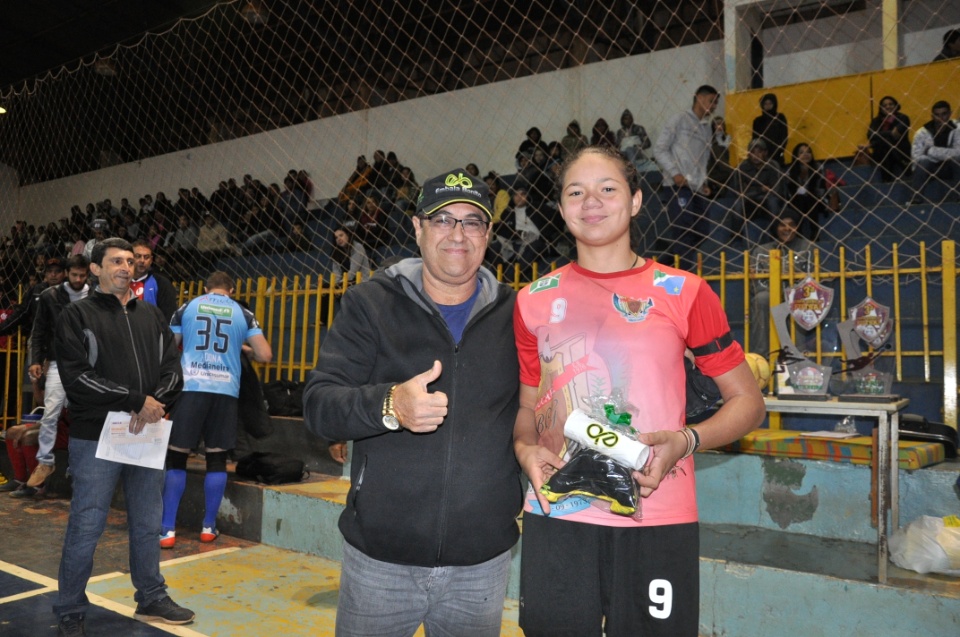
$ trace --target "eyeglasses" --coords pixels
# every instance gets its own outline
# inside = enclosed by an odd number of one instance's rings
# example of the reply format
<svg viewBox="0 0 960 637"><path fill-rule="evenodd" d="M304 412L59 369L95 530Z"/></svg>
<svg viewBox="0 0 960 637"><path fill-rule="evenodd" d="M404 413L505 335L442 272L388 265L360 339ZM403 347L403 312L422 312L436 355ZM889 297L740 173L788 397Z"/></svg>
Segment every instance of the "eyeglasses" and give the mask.
<svg viewBox="0 0 960 637"><path fill-rule="evenodd" d="M461 225L464 235L475 237L483 236L486 232L489 223L476 218L458 219L448 214L441 213L433 216L424 218L433 228L442 233L452 233L458 222Z"/></svg>

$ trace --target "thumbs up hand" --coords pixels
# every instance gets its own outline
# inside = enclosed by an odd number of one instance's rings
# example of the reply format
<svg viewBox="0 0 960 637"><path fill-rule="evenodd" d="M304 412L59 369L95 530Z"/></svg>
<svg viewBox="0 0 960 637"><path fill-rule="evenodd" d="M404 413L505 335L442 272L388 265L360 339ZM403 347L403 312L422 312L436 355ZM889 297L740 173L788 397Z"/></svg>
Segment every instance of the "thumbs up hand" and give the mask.
<svg viewBox="0 0 960 637"><path fill-rule="evenodd" d="M448 398L444 392L428 392L428 385L438 379L442 372L442 366L439 360L435 360L432 368L420 374L397 386L394 395L394 407L402 427L417 433L426 433L434 431L441 425L447 413Z"/></svg>

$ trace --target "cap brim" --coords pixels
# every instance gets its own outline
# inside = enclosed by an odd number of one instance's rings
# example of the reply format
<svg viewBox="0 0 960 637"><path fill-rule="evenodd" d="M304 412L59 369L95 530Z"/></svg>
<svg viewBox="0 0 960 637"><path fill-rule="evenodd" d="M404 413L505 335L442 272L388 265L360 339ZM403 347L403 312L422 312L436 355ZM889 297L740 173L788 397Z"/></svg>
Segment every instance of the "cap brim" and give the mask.
<svg viewBox="0 0 960 637"><path fill-rule="evenodd" d="M480 204L476 201L471 199L456 198L441 202L428 209L422 209L419 213L425 216L429 216L449 205L455 203L464 203L469 204L483 211L487 216L489 221L493 219L493 215L490 209Z"/></svg>

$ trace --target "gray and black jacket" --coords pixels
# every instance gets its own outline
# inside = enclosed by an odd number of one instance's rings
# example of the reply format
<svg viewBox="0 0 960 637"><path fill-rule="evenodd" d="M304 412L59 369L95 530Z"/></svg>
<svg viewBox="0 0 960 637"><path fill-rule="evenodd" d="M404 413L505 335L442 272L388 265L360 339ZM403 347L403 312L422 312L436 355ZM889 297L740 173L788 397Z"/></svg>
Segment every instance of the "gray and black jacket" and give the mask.
<svg viewBox="0 0 960 637"><path fill-rule="evenodd" d="M339 526L347 542L370 557L386 562L429 567L478 564L511 549L519 537L516 519L522 504L520 473L513 451L512 434L518 408L519 372L512 325L515 293L483 268L478 276L481 290L460 342L456 344L437 307L422 290L422 260L406 259L346 292L334 322L321 347L317 368L310 373L304 396L304 415L309 430L329 440L354 440L351 468L351 486ZM390 387L429 370L436 359L442 362L442 374L427 390L448 395L448 413L442 425L434 433L418 434L406 430L390 431L382 424L382 405Z"/></svg>
<svg viewBox="0 0 960 637"><path fill-rule="evenodd" d="M115 295L96 290L87 297L64 308L56 325L54 346L59 373L70 404L72 420L71 437L87 440L97 440L108 411L135 412L142 408L148 395L154 397L169 409L182 390L183 381L179 350L167 321L157 307L133 297L123 306Z"/></svg>

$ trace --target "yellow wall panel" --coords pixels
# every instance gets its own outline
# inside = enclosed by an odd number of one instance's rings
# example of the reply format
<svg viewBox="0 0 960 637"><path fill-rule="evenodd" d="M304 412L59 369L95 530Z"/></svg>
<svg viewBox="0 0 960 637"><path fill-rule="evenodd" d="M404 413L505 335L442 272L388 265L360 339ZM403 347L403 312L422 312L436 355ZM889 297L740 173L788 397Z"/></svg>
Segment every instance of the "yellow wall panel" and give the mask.
<svg viewBox="0 0 960 637"><path fill-rule="evenodd" d="M960 60L950 60L939 62L878 72L872 75L874 103L873 111L875 116L880 99L887 95L894 97L901 105L901 111L911 118L911 141L915 130L931 119L931 108L934 102L941 100L949 101L954 110L954 119L960 111Z"/></svg>
<svg viewBox="0 0 960 637"><path fill-rule="evenodd" d="M777 87L773 89L757 89L728 95L726 111L727 131L733 138L731 149L731 162L739 162L746 154L746 148L751 138L753 119L760 114L760 97L771 92L778 96L779 112L786 116L789 130L786 159L790 161L790 152L797 143L805 142L810 144L817 159L851 156L855 153L857 145L866 143L866 133L870 120L871 90L870 73Z"/></svg>
<svg viewBox="0 0 960 637"><path fill-rule="evenodd" d="M888 94L899 101L903 112L909 116L914 130L929 120L931 107L935 101L946 100L952 104L955 119L960 115L960 59L790 85L739 92L728 95L726 109L727 132L733 137L730 160L736 163L743 159L752 134L752 121L760 112L759 99L770 91L778 96L779 110L787 117L789 132L787 160L793 147L800 142L810 143L818 159L853 156L858 145L867 143L866 133L871 119L875 116L880 98Z"/></svg>

